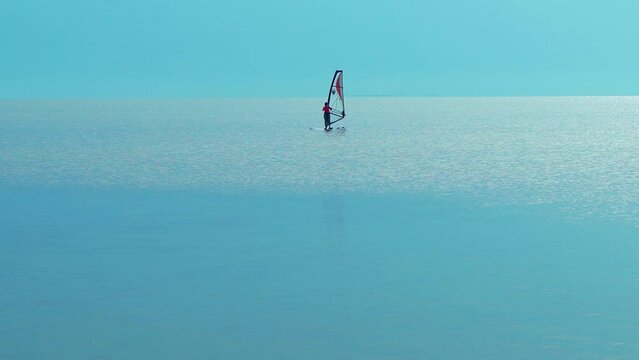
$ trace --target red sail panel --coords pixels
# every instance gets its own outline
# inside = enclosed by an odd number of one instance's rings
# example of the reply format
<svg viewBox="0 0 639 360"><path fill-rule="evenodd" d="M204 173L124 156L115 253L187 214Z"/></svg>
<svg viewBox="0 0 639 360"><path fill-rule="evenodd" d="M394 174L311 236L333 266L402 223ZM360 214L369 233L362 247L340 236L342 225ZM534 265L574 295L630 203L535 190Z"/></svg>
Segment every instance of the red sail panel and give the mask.
<svg viewBox="0 0 639 360"><path fill-rule="evenodd" d="M343 100L342 91L342 74L344 74L340 72L336 80L335 87L337 93L339 97L339 98Z"/></svg>

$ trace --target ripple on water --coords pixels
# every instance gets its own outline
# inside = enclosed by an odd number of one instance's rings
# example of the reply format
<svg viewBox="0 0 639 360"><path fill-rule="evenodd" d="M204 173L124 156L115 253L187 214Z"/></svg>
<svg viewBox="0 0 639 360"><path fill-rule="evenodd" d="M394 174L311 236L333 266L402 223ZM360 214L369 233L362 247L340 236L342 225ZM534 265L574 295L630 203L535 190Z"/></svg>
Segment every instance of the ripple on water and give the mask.
<svg viewBox="0 0 639 360"><path fill-rule="evenodd" d="M319 99L139 101L0 101L0 181L7 184L108 186L126 186L160 188L199 188L234 191L263 191L461 194L487 205L534 204L556 204L575 214L604 213L628 219L638 218L639 158L639 97L535 97L531 98L354 98L349 101L349 115L343 124L349 129L344 133L327 134L307 129L321 122Z"/></svg>

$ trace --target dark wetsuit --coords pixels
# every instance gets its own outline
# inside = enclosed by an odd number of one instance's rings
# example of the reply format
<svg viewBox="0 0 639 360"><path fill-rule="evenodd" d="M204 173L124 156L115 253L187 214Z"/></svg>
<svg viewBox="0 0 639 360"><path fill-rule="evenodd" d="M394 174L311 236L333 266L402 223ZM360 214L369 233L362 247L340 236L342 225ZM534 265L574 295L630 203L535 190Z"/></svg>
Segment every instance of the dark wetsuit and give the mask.
<svg viewBox="0 0 639 360"><path fill-rule="evenodd" d="M330 126L330 107L327 105L326 104L323 108L324 115L325 129L328 129Z"/></svg>

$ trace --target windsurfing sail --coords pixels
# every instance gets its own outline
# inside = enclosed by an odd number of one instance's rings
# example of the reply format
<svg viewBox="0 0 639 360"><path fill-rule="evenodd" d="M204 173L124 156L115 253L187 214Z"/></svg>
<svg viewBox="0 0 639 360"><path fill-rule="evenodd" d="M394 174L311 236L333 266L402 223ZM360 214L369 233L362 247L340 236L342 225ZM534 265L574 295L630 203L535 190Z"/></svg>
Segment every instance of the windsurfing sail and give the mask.
<svg viewBox="0 0 639 360"><path fill-rule="evenodd" d="M343 70L336 70L333 78L329 92L327 101L331 109L330 113L337 118L329 123L332 124L342 120L345 116L344 100L343 79Z"/></svg>

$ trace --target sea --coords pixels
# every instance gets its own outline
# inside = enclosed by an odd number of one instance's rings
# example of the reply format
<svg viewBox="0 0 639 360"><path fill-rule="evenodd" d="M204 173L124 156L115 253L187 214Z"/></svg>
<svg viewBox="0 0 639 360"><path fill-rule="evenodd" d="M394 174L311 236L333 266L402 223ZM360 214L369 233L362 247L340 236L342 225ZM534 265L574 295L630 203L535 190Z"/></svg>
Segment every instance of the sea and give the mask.
<svg viewBox="0 0 639 360"><path fill-rule="evenodd" d="M343 131L310 130L323 125L322 98L150 100L0 100L0 359L240 359L244 360L319 359L639 359L639 97L347 97Z"/></svg>

